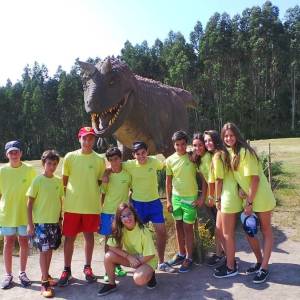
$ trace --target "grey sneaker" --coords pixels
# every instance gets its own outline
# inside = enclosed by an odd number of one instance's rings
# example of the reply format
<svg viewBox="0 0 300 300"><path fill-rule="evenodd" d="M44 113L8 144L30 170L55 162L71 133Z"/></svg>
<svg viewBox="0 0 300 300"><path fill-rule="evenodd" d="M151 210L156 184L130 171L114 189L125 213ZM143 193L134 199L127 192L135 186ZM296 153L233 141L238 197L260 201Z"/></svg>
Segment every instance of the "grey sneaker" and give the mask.
<svg viewBox="0 0 300 300"><path fill-rule="evenodd" d="M163 272L170 273L175 273L176 271L176 269L171 266L168 262L163 262L165 263L158 264L158 270Z"/></svg>
<svg viewBox="0 0 300 300"><path fill-rule="evenodd" d="M19 275L19 279L21 284L23 287L27 287L31 285L31 282L27 276L25 272L21 272Z"/></svg>
<svg viewBox="0 0 300 300"><path fill-rule="evenodd" d="M10 275L6 274L5 276L4 274L4 277L1 283L1 289L8 289L12 287L13 277L14 276Z"/></svg>

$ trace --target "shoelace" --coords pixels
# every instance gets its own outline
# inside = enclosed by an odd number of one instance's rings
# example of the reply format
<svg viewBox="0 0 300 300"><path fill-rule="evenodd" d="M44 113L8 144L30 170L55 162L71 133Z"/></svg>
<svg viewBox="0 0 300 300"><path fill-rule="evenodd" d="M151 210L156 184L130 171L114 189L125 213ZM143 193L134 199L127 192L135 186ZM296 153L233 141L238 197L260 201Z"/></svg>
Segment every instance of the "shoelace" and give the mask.
<svg viewBox="0 0 300 300"><path fill-rule="evenodd" d="M30 281L25 272L22 272L19 276L22 281L29 282Z"/></svg>
<svg viewBox="0 0 300 300"><path fill-rule="evenodd" d="M93 276L92 269L90 268L85 268L84 272L86 275Z"/></svg>

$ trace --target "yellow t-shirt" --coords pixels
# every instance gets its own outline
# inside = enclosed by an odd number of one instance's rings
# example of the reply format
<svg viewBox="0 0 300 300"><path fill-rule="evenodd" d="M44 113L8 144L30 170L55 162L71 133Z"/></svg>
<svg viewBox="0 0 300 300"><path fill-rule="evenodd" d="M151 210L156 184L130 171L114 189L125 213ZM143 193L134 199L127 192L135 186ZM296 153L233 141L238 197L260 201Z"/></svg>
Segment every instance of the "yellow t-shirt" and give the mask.
<svg viewBox="0 0 300 300"><path fill-rule="evenodd" d="M196 178L196 174L197 170L196 166L197 165L190 161L187 153L183 155L179 155L176 152L170 156L166 160L166 175L172 176L172 194L177 196L184 197L194 197L198 195L198 187Z"/></svg>
<svg viewBox="0 0 300 300"><path fill-rule="evenodd" d="M165 164L158 159L154 157L149 156L147 160L146 164L142 165L137 162L137 160L129 160L122 163L123 168L131 175L132 181L132 191L133 189L132 199L142 202L149 202L155 200L159 198L158 188L157 173L158 170L162 170Z"/></svg>
<svg viewBox="0 0 300 300"><path fill-rule="evenodd" d="M205 156L201 157L201 161L198 167L198 170L202 175L207 183L208 183L209 172L211 165L212 158L212 154L211 153L207 151L204 155Z"/></svg>
<svg viewBox="0 0 300 300"><path fill-rule="evenodd" d="M115 214L116 210L120 203L124 202L128 202L129 194L129 189L131 185L131 177L125 170L121 170L121 172L117 173L111 173L109 177L109 184L101 184L101 193L105 194L103 207L102 208L103 213L111 214Z"/></svg>
<svg viewBox="0 0 300 300"><path fill-rule="evenodd" d="M262 212L269 211L273 210L276 205L276 201L267 179L263 172L262 166L255 156L250 153L249 151L244 148L240 149L240 161L237 171L234 170L233 173L236 180L245 193L248 194L251 181L251 176L259 176L259 183L258 187L257 192L253 201L253 211L258 212ZM232 158L234 154L230 148L229 152Z"/></svg>
<svg viewBox="0 0 300 300"><path fill-rule="evenodd" d="M26 193L32 181L36 175L35 169L30 165L23 162L21 166L17 168L13 168L8 164L7 164L0 168L0 194L2 195L0 201L0 226L5 227L13 227L24 226L28 224L27 211L27 202Z"/></svg>
<svg viewBox="0 0 300 300"><path fill-rule="evenodd" d="M141 228L136 224L135 228L132 230L123 229L122 249L132 255L143 257L152 255L156 255L151 260L147 262L153 269L156 269L157 263L156 251L153 240L152 234L147 227ZM116 247L116 243L114 238L109 238L107 244L107 245L112 247Z"/></svg>
<svg viewBox="0 0 300 300"><path fill-rule="evenodd" d="M59 221L61 210L61 199L64 193L63 188L62 179L57 176L50 178L43 175L38 175L33 181L26 195L35 199L33 203L33 222L40 224L58 223Z"/></svg>
<svg viewBox="0 0 300 300"><path fill-rule="evenodd" d="M67 212L85 214L98 214L101 212L100 197L100 191L98 181L102 179L103 174L105 170L105 160L94 151L90 154L82 154L80 149L75 151L67 153L64 159L63 166L63 175L67 176L69 177L66 191L66 195L63 204L63 210Z"/></svg>
<svg viewBox="0 0 300 300"><path fill-rule="evenodd" d="M233 176L233 172L229 169L225 168L222 157L219 153L215 153L212 158L212 163L211 167L209 171L208 180L210 183L214 183L218 179L222 179L223 181L221 197L221 212L226 213L236 213L241 211L243 203L238 194L238 187L237 182Z"/></svg>

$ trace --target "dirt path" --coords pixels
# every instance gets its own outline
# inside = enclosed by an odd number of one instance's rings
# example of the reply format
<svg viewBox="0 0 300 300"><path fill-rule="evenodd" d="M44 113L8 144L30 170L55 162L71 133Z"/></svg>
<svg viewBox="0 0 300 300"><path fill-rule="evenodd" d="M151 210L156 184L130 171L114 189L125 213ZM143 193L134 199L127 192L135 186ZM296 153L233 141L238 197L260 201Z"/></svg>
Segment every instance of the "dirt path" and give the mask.
<svg viewBox="0 0 300 300"><path fill-rule="evenodd" d="M243 272L250 264L254 259L253 255L249 253L247 244L244 239L241 231L237 234L238 246L238 250L237 254L239 266L240 275L229 279L217 279L213 278L211 269L203 265L197 266L190 273L184 274L163 274L161 273L157 275L158 285L155 290L148 290L145 288L139 288L134 286L131 278L131 273L125 278L121 279L118 287L118 291L103 298L106 299L148 299L181 299L253 299L300 299L300 242L295 241L291 238L294 234L293 230L281 230L274 228L275 238L274 251L272 255L270 268L271 274L267 283L259 285L252 284L251 277L244 275ZM95 273L99 276L98 283L90 284L85 283L82 271L83 259L83 251L81 247L77 247L75 251L72 268L75 279L71 286L63 288L56 288L56 299L95 299L98 291L104 270L103 267L103 258L102 247L97 243L93 266ZM0 299L21 299L23 300L28 299L33 300L42 298L39 293L39 288L40 272L38 262L38 255L35 254L29 257L28 268L28 274L34 282L30 288L24 289L16 282L13 288L5 291L0 290ZM58 276L62 270L63 264L63 253L60 251L54 254L51 269L52 276ZM17 275L18 267L18 258L14 256L14 271ZM1 274L3 271L3 263L1 263Z"/></svg>

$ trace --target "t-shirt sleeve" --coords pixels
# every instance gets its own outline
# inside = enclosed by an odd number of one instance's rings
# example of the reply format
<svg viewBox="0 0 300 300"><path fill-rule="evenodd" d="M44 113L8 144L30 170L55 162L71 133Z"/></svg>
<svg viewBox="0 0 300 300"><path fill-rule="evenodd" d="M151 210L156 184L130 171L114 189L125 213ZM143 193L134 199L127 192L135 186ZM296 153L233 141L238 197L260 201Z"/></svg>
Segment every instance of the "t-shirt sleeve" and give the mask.
<svg viewBox="0 0 300 300"><path fill-rule="evenodd" d="M149 229L145 228L143 230L142 244L143 250L143 256L147 256L154 255L156 254L156 250L154 244L152 234Z"/></svg>
<svg viewBox="0 0 300 300"><path fill-rule="evenodd" d="M106 168L105 161L104 159L100 157L99 165L100 163L99 169L98 180L102 180L102 178Z"/></svg>
<svg viewBox="0 0 300 300"><path fill-rule="evenodd" d="M102 183L100 187L100 193L105 194L107 193L108 185L108 183Z"/></svg>
<svg viewBox="0 0 300 300"><path fill-rule="evenodd" d="M37 196L39 188L39 182L36 178L31 184L26 194L27 197L31 197L35 199Z"/></svg>
<svg viewBox="0 0 300 300"><path fill-rule="evenodd" d="M224 165L222 160L221 157L215 157L213 160L213 168L214 176L215 180L220 179L224 179Z"/></svg>
<svg viewBox="0 0 300 300"><path fill-rule="evenodd" d="M70 176L70 161L71 157L67 154L64 159L63 162L62 171L62 175L65 176Z"/></svg>
<svg viewBox="0 0 300 300"><path fill-rule="evenodd" d="M107 242L107 245L111 247L117 247L117 244L114 238L110 237Z"/></svg>
<svg viewBox="0 0 300 300"><path fill-rule="evenodd" d="M162 170L165 166L165 162L159 159L157 159L156 157L154 158L156 162L156 169L158 170Z"/></svg>
<svg viewBox="0 0 300 300"><path fill-rule="evenodd" d="M60 198L64 197L64 188L63 183L60 177L59 179L59 190L60 188L59 194Z"/></svg>
<svg viewBox="0 0 300 300"><path fill-rule="evenodd" d="M169 176L173 176L173 171L172 171L170 162L167 158L166 163L166 175Z"/></svg>
<svg viewBox="0 0 300 300"><path fill-rule="evenodd" d="M243 171L243 175L246 176L254 176L259 175L259 164L257 159L255 155L250 153L248 150L247 150L245 154L241 153L241 158L243 161L243 166L244 164Z"/></svg>

